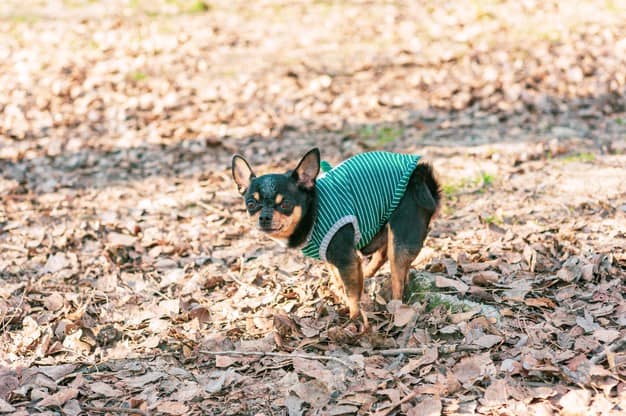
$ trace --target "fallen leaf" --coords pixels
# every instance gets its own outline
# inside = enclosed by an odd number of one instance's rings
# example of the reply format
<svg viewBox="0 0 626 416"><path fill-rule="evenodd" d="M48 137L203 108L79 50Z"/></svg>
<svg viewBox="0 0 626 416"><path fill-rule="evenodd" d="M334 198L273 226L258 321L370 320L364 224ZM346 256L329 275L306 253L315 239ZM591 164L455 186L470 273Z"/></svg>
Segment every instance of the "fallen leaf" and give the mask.
<svg viewBox="0 0 626 416"><path fill-rule="evenodd" d="M507 380L499 379L494 381L489 385L485 391L484 396L482 403L487 406L497 406L502 405L506 403L509 396L507 389Z"/></svg>
<svg viewBox="0 0 626 416"><path fill-rule="evenodd" d="M539 297L541 298L528 298L524 299L524 303L529 306L540 308L541 307L551 308L555 308L556 304L550 299L543 297Z"/></svg>
<svg viewBox="0 0 626 416"><path fill-rule="evenodd" d="M78 400L74 399L72 399L67 402L63 407L63 414L65 415L72 416L76 416L80 415L83 411Z"/></svg>
<svg viewBox="0 0 626 416"><path fill-rule="evenodd" d="M108 397L120 397L123 393L123 392L112 387L108 384L101 382L95 382L88 385L91 390L92 391L97 394Z"/></svg>
<svg viewBox="0 0 626 416"><path fill-rule="evenodd" d="M60 293L56 292L54 292L44 299L44 307L48 310L52 312L54 312L60 309L64 306L64 298Z"/></svg>
<svg viewBox="0 0 626 416"><path fill-rule="evenodd" d="M63 253L60 252L50 256L47 261L42 270L42 273L55 273L69 266L70 265L70 261L67 256Z"/></svg>
<svg viewBox="0 0 626 416"><path fill-rule="evenodd" d="M298 395L301 399L315 408L322 408L330 399L330 393L322 382L316 379L305 382L301 382L292 387L292 391Z"/></svg>
<svg viewBox="0 0 626 416"><path fill-rule="evenodd" d="M417 359L412 359L399 370L397 375L400 377L404 375L409 374L413 372L417 369L425 365L430 364L436 361L438 357L438 349L435 347L425 349L424 355Z"/></svg>
<svg viewBox="0 0 626 416"><path fill-rule="evenodd" d="M187 414L189 407L182 403L175 401L161 401L156 407L157 410L166 414L175 415L180 415Z"/></svg>
<svg viewBox="0 0 626 416"><path fill-rule="evenodd" d="M420 402L416 405L407 411L407 416L440 416L442 413L442 404L440 398L433 398L427 397Z"/></svg>
<svg viewBox="0 0 626 416"><path fill-rule="evenodd" d="M116 232L109 232L107 235L107 240L108 244L114 247L120 246L121 247L132 247L137 242L137 238L133 236Z"/></svg>
<svg viewBox="0 0 626 416"><path fill-rule="evenodd" d="M596 328L598 329L593 330L592 336L596 339L604 343L610 343L620 337L620 333L618 330L612 329Z"/></svg>
<svg viewBox="0 0 626 416"><path fill-rule="evenodd" d="M16 409L7 402L2 398L0 398L0 413L7 413L14 412Z"/></svg>
<svg viewBox="0 0 626 416"><path fill-rule="evenodd" d="M51 406L60 407L68 401L77 397L79 393L79 390L75 388L66 388L60 390L56 393L47 397L46 397L36 404L40 407L46 407Z"/></svg>
<svg viewBox="0 0 626 416"><path fill-rule="evenodd" d="M481 336L473 341L472 343L480 346L484 348L490 348L497 344L501 343L503 341L502 337L495 335L486 334Z"/></svg>
<svg viewBox="0 0 626 416"><path fill-rule="evenodd" d="M455 288L458 292L463 293L467 292L469 290L469 286L463 282L455 279L451 279L441 276L437 275L435 279L435 283L436 287L443 288L450 287Z"/></svg>
<svg viewBox="0 0 626 416"><path fill-rule="evenodd" d="M572 256L565 261L562 268L557 272L556 276L560 279L566 282L572 282L579 279L582 276L581 259L575 256Z"/></svg>
<svg viewBox="0 0 626 416"><path fill-rule="evenodd" d="M154 371L156 372L149 372L141 376L129 378L125 380L126 384L131 387L138 388L143 387L144 385L158 381L167 376L167 373L160 372Z"/></svg>
<svg viewBox="0 0 626 416"><path fill-rule="evenodd" d="M486 271L480 271L471 275L471 280L473 284L480 286L489 286L494 284L498 282L501 276L497 272L485 270Z"/></svg>
<svg viewBox="0 0 626 416"><path fill-rule="evenodd" d="M305 402L305 401L300 398L294 394L290 393L285 400L285 405L287 408L289 416L300 416L304 414L304 410L302 408Z"/></svg>
<svg viewBox="0 0 626 416"><path fill-rule="evenodd" d="M463 358L454 366L452 370L457 379L462 383L472 383L482 378L490 371L493 364L490 358L484 354L480 354Z"/></svg>
<svg viewBox="0 0 626 416"><path fill-rule="evenodd" d="M570 391L561 398L558 403L562 407L561 414L565 416L583 416L587 414L587 410L591 397L591 391L580 389Z"/></svg>
<svg viewBox="0 0 626 416"><path fill-rule="evenodd" d="M394 312L393 316L394 320L394 326L401 327L406 325L414 319L417 313L413 308L407 305L400 305Z"/></svg>

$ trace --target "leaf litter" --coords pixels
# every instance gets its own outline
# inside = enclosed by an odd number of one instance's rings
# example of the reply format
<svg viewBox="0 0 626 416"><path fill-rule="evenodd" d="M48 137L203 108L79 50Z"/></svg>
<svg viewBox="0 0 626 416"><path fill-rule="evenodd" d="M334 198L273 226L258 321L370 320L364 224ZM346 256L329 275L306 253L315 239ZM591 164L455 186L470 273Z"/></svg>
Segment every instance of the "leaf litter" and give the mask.
<svg viewBox="0 0 626 416"><path fill-rule="evenodd" d="M626 261L625 119L626 11L619 3L585 1L567 10L552 2L455 2L448 7L437 4L283 3L181 2L56 2L49 7L10 1L1 7L0 114L0 412L64 414L354 414L620 414L625 411ZM249 224L227 169L231 153L242 152L265 172L290 167L300 153L316 145L333 164L358 152L374 149L418 152L434 164L444 185L445 201L414 269L430 283L419 287L426 296L403 305L389 301L387 266L368 282L372 334L359 336L347 320L323 265L304 259L259 235Z"/></svg>

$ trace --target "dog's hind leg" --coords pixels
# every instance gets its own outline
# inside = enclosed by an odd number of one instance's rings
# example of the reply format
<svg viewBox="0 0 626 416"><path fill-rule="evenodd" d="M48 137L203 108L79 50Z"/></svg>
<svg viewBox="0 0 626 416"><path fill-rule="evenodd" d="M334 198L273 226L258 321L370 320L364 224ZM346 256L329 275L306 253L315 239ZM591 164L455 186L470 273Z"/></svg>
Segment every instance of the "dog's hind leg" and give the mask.
<svg viewBox="0 0 626 416"><path fill-rule="evenodd" d="M390 263L392 279L392 298L402 300L406 283L408 279L408 270L413 260L418 256L428 232L429 224L432 216L437 207L439 195L433 196L429 186L432 173L428 165L419 165L411 180L407 189L398 206L391 216L387 225L388 229L388 237L387 252ZM432 179L434 190L438 191L436 182Z"/></svg>
<svg viewBox="0 0 626 416"><path fill-rule="evenodd" d="M374 252L371 258L365 267L363 274L365 279L369 278L375 275L375 274L386 261L387 259L387 247L383 246L378 250Z"/></svg>

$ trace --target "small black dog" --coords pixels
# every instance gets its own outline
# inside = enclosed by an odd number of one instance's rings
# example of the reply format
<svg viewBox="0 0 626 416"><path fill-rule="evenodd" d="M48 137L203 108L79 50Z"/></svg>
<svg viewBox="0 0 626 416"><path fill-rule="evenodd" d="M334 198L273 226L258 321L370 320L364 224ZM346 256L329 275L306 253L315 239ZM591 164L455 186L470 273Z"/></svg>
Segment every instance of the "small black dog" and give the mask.
<svg viewBox="0 0 626 416"><path fill-rule="evenodd" d="M386 260L390 261L393 299L402 299L410 264L418 255L428 232L430 220L440 204L441 190L430 165L419 162L419 156L386 152L370 152L357 155L330 169L325 162L320 162L320 151L315 148L305 154L295 169L283 174L268 174L256 177L246 160L240 154L232 158L232 174L240 192L244 197L248 213L257 227L271 237L285 240L289 248L301 247L303 254L329 262L337 281L343 288L351 320L361 313L366 327L368 322L365 314L361 312L360 303L364 279L373 276ZM358 251L372 258L363 271ZM327 171L320 174L321 163Z"/></svg>

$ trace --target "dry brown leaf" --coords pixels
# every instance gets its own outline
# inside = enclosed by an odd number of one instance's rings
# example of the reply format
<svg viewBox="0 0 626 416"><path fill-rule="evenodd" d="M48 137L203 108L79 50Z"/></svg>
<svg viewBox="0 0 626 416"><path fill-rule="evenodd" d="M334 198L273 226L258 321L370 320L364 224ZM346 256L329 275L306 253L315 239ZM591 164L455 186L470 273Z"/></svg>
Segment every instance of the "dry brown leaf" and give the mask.
<svg viewBox="0 0 626 416"><path fill-rule="evenodd" d="M596 339L604 343L608 344L612 342L620 337L620 333L618 330L612 329L596 328L598 329L593 330L592 336Z"/></svg>
<svg viewBox="0 0 626 416"><path fill-rule="evenodd" d="M488 335L483 335L476 339L471 342L484 348L490 348L497 344L501 343L503 341L502 337L496 335L492 335L486 334Z"/></svg>
<svg viewBox="0 0 626 416"><path fill-rule="evenodd" d="M69 258L63 253L57 253L50 256L47 261L41 273L55 273L71 265Z"/></svg>
<svg viewBox="0 0 626 416"><path fill-rule="evenodd" d="M589 390L575 389L577 390L572 390L559 399L559 404L562 408L560 413L565 416L582 416L587 414L589 402L591 398L591 394Z"/></svg>
<svg viewBox="0 0 626 416"><path fill-rule="evenodd" d="M147 384L156 382L167 376L167 373L160 372L154 371L156 372L149 372L141 376L134 377L128 378L124 380L127 385L131 387L138 388L142 387Z"/></svg>
<svg viewBox="0 0 626 416"><path fill-rule="evenodd" d="M16 410L15 407L12 406L2 398L0 398L0 413L8 413L13 412Z"/></svg>
<svg viewBox="0 0 626 416"><path fill-rule="evenodd" d="M67 388L59 390L57 393L46 397L36 404L40 407L44 407L53 406L58 407L62 406L68 401L77 397L79 393L79 390L75 388Z"/></svg>
<svg viewBox="0 0 626 416"><path fill-rule="evenodd" d="M582 260L574 255L566 260L561 269L557 272L556 276L560 279L566 282L572 282L579 279L582 275Z"/></svg>
<svg viewBox="0 0 626 416"><path fill-rule="evenodd" d="M556 304L550 299L543 297L539 297L541 298L528 298L524 299L524 303L529 306L541 308L540 307L552 308L556 308Z"/></svg>
<svg viewBox="0 0 626 416"><path fill-rule="evenodd" d="M171 415L180 415L187 414L189 407L182 403L175 401L162 401L157 404L156 409L160 412Z"/></svg>
<svg viewBox="0 0 626 416"><path fill-rule="evenodd" d="M455 289L461 293L465 293L469 290L469 286L463 282L455 279L451 279L443 277L438 275L435 279L435 283L436 287L443 288L451 287Z"/></svg>
<svg viewBox="0 0 626 416"><path fill-rule="evenodd" d="M88 386L94 393L99 394L106 397L120 397L123 393L123 392L114 388L108 384L101 382L95 382L88 385Z"/></svg>
<svg viewBox="0 0 626 416"><path fill-rule="evenodd" d="M442 404L440 398L429 398L427 397L421 401L415 406L409 409L407 413L408 416L438 416L442 414Z"/></svg>
<svg viewBox="0 0 626 416"><path fill-rule="evenodd" d="M417 359L412 359L399 370L397 375L400 377L404 375L409 374L421 367L425 365L430 364L436 361L438 357L438 349L434 347L432 348L427 348L425 351L423 356Z"/></svg>
<svg viewBox="0 0 626 416"><path fill-rule="evenodd" d="M44 304L45 308L52 312L54 312L60 309L64 306L64 298L60 293L56 292L54 292L44 299Z"/></svg>
<svg viewBox="0 0 626 416"><path fill-rule="evenodd" d="M467 322L468 321L478 313L480 312L480 309L475 309L466 312L462 312L450 314L447 317L448 319L451 323L456 324L463 322Z"/></svg>
<svg viewBox="0 0 626 416"><path fill-rule="evenodd" d="M507 386L507 380L499 379L494 381L489 385L485 391L484 398L482 402L488 406L497 406L502 405L506 403L509 396Z"/></svg>
<svg viewBox="0 0 626 416"><path fill-rule="evenodd" d="M485 270L486 271L480 271L471 275L471 280L473 284L480 286L489 286L499 281L500 276L497 272Z"/></svg>
<svg viewBox="0 0 626 416"><path fill-rule="evenodd" d="M315 408L320 408L327 404L330 399L330 393L324 383L314 379L307 382L301 382L292 387L292 391L301 399Z"/></svg>
<svg viewBox="0 0 626 416"><path fill-rule="evenodd" d="M452 370L456 379L462 383L472 383L482 378L491 371L493 364L490 358L484 354L480 354L464 358L454 366Z"/></svg>
<svg viewBox="0 0 626 416"><path fill-rule="evenodd" d="M108 244L114 247L120 246L123 247L131 247L135 245L137 238L133 236L116 232L109 232L107 235L107 240Z"/></svg>

